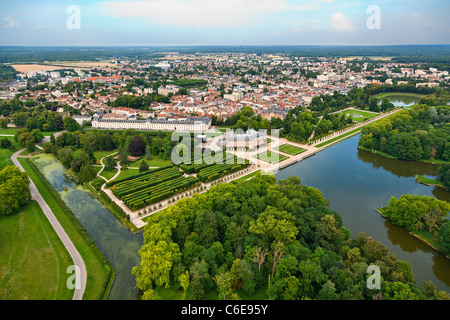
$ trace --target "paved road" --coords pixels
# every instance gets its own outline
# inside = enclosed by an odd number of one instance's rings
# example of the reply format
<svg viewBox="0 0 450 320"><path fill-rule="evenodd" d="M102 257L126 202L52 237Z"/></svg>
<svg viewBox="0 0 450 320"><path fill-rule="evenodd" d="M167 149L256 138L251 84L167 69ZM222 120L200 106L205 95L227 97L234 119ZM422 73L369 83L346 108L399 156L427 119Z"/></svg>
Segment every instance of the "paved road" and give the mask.
<svg viewBox="0 0 450 320"><path fill-rule="evenodd" d="M78 281L80 285L78 288L75 288L74 293L73 300L82 300L83 295L86 287L87 278L87 274L86 267L84 261L74 245L54 215L52 211L45 201L43 197L42 197L33 181L30 178L30 190L32 199L37 201L42 209L44 213L62 242L69 253L75 265L79 268ZM17 159L18 155L23 152L25 148L18 151L12 155L11 160L13 161L14 165L18 167L21 171L25 171L22 166ZM72 272L67 274L68 279L73 273L73 269ZM42 141L46 143L45 139Z"/></svg>

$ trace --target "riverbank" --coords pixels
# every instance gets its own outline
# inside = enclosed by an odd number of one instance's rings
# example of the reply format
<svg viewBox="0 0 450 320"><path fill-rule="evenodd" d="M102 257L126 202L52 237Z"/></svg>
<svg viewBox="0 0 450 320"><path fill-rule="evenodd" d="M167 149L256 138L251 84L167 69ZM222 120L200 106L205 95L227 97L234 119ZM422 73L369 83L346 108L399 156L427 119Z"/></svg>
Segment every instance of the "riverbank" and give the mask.
<svg viewBox="0 0 450 320"><path fill-rule="evenodd" d="M443 256L450 260L450 257L441 252L436 246L436 244L432 244L421 236L413 232L408 230L405 228L398 226L399 227L403 229L411 235L418 239L437 252ZM373 209L377 212L385 219L386 219L392 222L392 219L387 218L382 212L383 208L378 208L380 209ZM431 232L430 240L433 235L432 236Z"/></svg>
<svg viewBox="0 0 450 320"><path fill-rule="evenodd" d="M415 175L415 181L418 183L423 184L429 186L436 186L442 188L447 191L450 191L437 179L430 179L425 177L421 175Z"/></svg>
<svg viewBox="0 0 450 320"><path fill-rule="evenodd" d="M361 150L362 150L377 154L384 157L388 159L399 160L407 161L411 161L412 160L407 160L399 159L387 153L383 152L379 150L373 150L358 146L357 148ZM415 161L423 163L431 164L435 165L446 164L450 164L450 161L438 160L423 159L419 160L415 160Z"/></svg>

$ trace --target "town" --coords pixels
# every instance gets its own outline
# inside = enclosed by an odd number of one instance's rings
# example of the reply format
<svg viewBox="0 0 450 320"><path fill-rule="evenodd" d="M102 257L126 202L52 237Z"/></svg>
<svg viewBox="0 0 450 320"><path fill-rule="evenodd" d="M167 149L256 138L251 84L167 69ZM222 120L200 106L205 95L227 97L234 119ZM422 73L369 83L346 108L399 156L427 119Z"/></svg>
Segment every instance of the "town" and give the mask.
<svg viewBox="0 0 450 320"><path fill-rule="evenodd" d="M93 127L106 129L173 130L177 127L172 121L192 121L192 126L179 127L180 130L194 130L193 123L195 116L202 122L206 116L212 119L212 125L225 122L245 106L250 106L256 115L268 120L275 118L284 119L288 111L300 106L307 110L313 98L322 95L331 95L335 93L348 94L352 88L362 88L370 84L408 85L408 81L413 81L416 87L435 88L447 83L450 78L447 72L432 67L424 68L419 64L401 63L365 58L332 58L320 57L310 58L285 55L227 54L206 55L198 54L181 54L173 52L156 59L131 61L123 60L108 61L106 66L83 68L33 65L19 66L17 78L5 91L0 91L0 99L18 99L26 105L35 106L45 102L56 103L56 112L71 115L81 126L84 122ZM151 119L152 125L145 127L138 120ZM204 126L195 129L207 130L211 127L206 121Z"/></svg>

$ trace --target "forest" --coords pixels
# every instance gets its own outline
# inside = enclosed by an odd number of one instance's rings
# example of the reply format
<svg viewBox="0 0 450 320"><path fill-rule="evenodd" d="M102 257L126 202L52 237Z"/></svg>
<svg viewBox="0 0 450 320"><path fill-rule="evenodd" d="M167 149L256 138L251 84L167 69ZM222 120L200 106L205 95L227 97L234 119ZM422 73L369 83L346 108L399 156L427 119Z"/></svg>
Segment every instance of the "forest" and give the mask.
<svg viewBox="0 0 450 320"><path fill-rule="evenodd" d="M450 108L443 106L432 107L425 105L418 105L409 110L403 110L392 116L366 126L362 130L362 134L359 141L359 147L368 150L374 150L383 152L397 159L414 161L421 160L439 160L450 161Z"/></svg>
<svg viewBox="0 0 450 320"><path fill-rule="evenodd" d="M302 185L299 178L291 177L277 182L274 175L258 175L252 180L214 185L206 192L180 201L157 214L150 217L144 231L144 243L140 251L141 263L133 269L137 285L142 291L142 299L166 299L167 295L181 299L267 299L370 300L375 299L398 300L449 299L448 293L437 291L433 282L425 282L421 289L416 282L410 264L397 258L387 247L362 233L351 239L349 229L343 226L341 216L327 207L327 201L318 189ZM380 289L368 289L367 282L369 275L367 271L370 264L380 267L381 279Z"/></svg>

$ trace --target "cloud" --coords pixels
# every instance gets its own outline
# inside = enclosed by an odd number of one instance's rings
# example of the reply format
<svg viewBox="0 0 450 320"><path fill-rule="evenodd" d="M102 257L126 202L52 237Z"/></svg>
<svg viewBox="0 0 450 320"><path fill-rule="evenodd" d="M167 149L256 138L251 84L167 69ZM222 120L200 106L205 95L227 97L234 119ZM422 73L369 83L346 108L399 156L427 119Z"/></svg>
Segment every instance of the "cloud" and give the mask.
<svg viewBox="0 0 450 320"><path fill-rule="evenodd" d="M315 9L317 7L311 4L295 5L287 4L287 0L190 0L149 0L147 1L125 1L99 2L100 10L109 16L121 18L142 18L157 24L171 26L217 27L233 27L247 25L259 21L269 14L288 10L303 11Z"/></svg>
<svg viewBox="0 0 450 320"><path fill-rule="evenodd" d="M43 29L48 28L46 26L42 25L38 25L34 28L37 29Z"/></svg>
<svg viewBox="0 0 450 320"><path fill-rule="evenodd" d="M431 28L437 30L439 29L438 25L436 23L435 24L431 18L422 16L417 13L412 13L411 17L416 25L417 26L425 28Z"/></svg>
<svg viewBox="0 0 450 320"><path fill-rule="evenodd" d="M330 19L333 29L339 31L347 31L354 30L354 27L348 18L343 15L343 13L335 13Z"/></svg>
<svg viewBox="0 0 450 320"><path fill-rule="evenodd" d="M7 28L11 28L16 27L21 25L12 17L6 17L5 19L8 23L8 24L4 26Z"/></svg>

